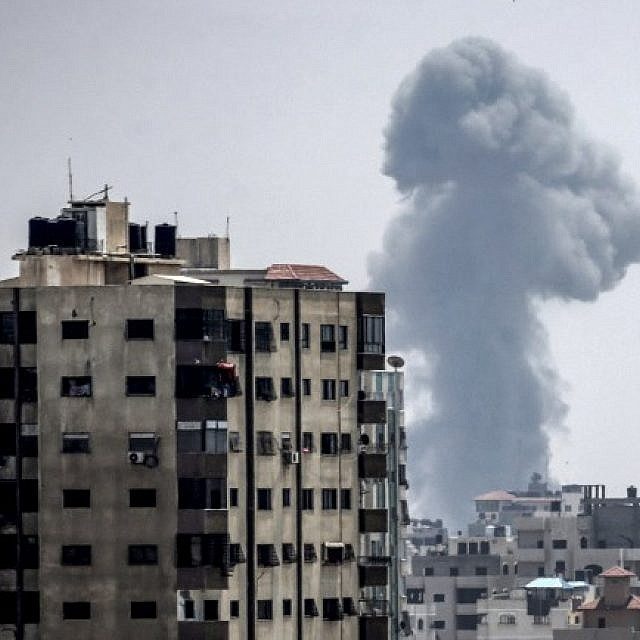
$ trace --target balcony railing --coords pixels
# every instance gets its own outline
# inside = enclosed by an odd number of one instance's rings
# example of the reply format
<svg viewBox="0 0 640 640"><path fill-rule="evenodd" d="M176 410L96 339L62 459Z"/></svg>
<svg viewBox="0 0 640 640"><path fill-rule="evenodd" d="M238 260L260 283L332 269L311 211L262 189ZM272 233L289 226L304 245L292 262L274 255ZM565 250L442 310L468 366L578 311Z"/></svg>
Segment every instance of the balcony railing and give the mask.
<svg viewBox="0 0 640 640"><path fill-rule="evenodd" d="M364 566L385 566L391 564L391 557L389 556L375 555L377 556L359 556L358 561L359 565Z"/></svg>

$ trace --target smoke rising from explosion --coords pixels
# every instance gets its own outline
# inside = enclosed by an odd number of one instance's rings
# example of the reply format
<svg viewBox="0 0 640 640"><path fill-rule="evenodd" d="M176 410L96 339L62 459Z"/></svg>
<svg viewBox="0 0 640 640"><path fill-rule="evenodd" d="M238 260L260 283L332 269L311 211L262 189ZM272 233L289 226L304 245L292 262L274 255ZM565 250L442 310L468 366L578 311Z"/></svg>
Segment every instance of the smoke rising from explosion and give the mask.
<svg viewBox="0 0 640 640"><path fill-rule="evenodd" d="M560 399L556 374L548 356L546 331L537 318L536 302L552 297L589 301L618 283L629 264L640 259L640 204L634 186L621 175L617 158L607 149L585 137L577 128L568 98L539 71L523 65L491 41L469 37L427 55L401 85L395 97L386 134L384 173L393 178L404 199L403 211L393 219L386 232L382 252L371 256L369 266L373 286L387 291L391 317L388 343L401 350L417 350L428 358L419 380L433 400L429 412L410 425L409 444L412 497L420 515L451 517L457 525L469 520L473 495L495 488L514 489L524 486L532 472L545 469L549 446L548 432L561 427L566 408Z"/></svg>

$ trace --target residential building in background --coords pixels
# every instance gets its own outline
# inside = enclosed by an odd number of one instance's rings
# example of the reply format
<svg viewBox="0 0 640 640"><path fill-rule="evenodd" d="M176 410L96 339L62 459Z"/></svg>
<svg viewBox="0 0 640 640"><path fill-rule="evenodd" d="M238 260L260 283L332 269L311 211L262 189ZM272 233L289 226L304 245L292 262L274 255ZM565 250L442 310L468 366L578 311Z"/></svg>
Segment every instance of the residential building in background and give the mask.
<svg viewBox="0 0 640 640"><path fill-rule="evenodd" d="M399 528L407 521L401 371L385 372L385 295L342 291L345 281L322 266L277 264L261 270L230 270L229 238L177 238L174 225L157 225L152 248L146 227L129 221L129 204L109 201L106 190L102 199L72 202L55 218L30 219L28 249L17 254L21 275L0 284L0 626L20 640L40 638L162 638L183 640L264 638L373 640L397 636L402 618L398 556ZM376 396L377 380L383 379L384 393Z"/></svg>

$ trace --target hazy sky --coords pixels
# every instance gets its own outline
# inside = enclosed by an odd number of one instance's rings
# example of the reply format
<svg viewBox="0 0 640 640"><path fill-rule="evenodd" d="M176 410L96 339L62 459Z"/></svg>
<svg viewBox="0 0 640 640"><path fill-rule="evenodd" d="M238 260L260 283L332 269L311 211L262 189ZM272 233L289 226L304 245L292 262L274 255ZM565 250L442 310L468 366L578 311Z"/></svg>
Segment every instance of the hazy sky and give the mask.
<svg viewBox="0 0 640 640"><path fill-rule="evenodd" d="M484 35L517 54L523 63L542 69L571 96L578 120L589 134L617 148L627 173L640 183L640 68L637 64L637 44L640 40L640 4L635 0L486 0L305 2L273 1L250 2L50 1L7 1L0 3L0 127L3 230L0 251L5 256L26 244L26 220L33 215L54 215L67 197L66 158L72 154L76 195L89 195L106 182L114 185L113 198L129 197L134 220L166 221L178 210L182 234L223 233L226 215L231 217L233 266L259 266L278 261L325 262L357 287L367 286L366 255L380 245L383 230L398 210L399 198L390 179L381 176L383 128L387 122L391 97L400 81L430 49L467 35ZM555 438L551 470L563 481L607 483L615 493L633 481L640 418L640 328L637 299L640 294L640 270L634 266L621 286L595 303L548 304L545 312L557 367L566 384L564 399L570 406L567 434ZM1 276L13 275L14 267L7 259L0 268Z"/></svg>

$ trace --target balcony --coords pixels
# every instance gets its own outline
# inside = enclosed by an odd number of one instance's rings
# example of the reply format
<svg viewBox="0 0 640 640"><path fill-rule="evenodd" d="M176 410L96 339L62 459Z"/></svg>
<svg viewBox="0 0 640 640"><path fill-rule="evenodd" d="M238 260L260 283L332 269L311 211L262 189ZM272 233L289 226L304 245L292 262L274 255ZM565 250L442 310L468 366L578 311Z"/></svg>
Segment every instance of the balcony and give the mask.
<svg viewBox="0 0 640 640"><path fill-rule="evenodd" d="M389 615L389 600L362 599L359 601L360 611L360 616L364 618L369 617L385 617Z"/></svg>
<svg viewBox="0 0 640 640"><path fill-rule="evenodd" d="M360 399L359 398L357 406L357 419L359 424L375 424L386 423L387 420L386 401L382 400Z"/></svg>
<svg viewBox="0 0 640 640"><path fill-rule="evenodd" d="M358 556L358 564L361 566L387 566L391 565L391 560L392 560L390 556Z"/></svg>
<svg viewBox="0 0 640 640"><path fill-rule="evenodd" d="M386 453L380 453L378 452L372 453L365 451L359 454L358 464L359 474L359 478L386 478L388 474L387 471L387 458Z"/></svg>
<svg viewBox="0 0 640 640"><path fill-rule="evenodd" d="M386 614L385 615L366 617L361 617L359 620L359 640L388 640L389 636L388 627L388 618Z"/></svg>
<svg viewBox="0 0 640 640"><path fill-rule="evenodd" d="M359 509L359 533L388 533L388 514L387 509Z"/></svg>
<svg viewBox="0 0 640 640"><path fill-rule="evenodd" d="M358 569L359 575L359 583L360 587L381 586L385 586L389 584L388 575L388 567L385 565L372 565L364 566L360 565Z"/></svg>

